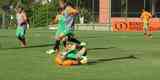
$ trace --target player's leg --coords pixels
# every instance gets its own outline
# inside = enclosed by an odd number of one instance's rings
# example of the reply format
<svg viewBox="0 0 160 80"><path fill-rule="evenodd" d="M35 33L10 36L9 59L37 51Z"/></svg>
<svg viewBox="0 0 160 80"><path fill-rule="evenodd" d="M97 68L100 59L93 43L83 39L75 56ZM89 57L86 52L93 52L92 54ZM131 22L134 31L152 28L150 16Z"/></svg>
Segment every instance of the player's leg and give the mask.
<svg viewBox="0 0 160 80"><path fill-rule="evenodd" d="M65 49L67 45L67 40L68 38L63 31L60 36L60 39L62 42Z"/></svg>
<svg viewBox="0 0 160 80"><path fill-rule="evenodd" d="M87 49L84 47L82 47L77 54L77 57L81 58L83 56L87 56Z"/></svg>
<svg viewBox="0 0 160 80"><path fill-rule="evenodd" d="M73 34L69 34L71 35L68 34L68 42L69 41L73 42L77 44L78 44L82 43L77 39L75 38Z"/></svg>
<svg viewBox="0 0 160 80"><path fill-rule="evenodd" d="M21 47L25 48L26 46L27 48L26 43L26 39L25 38L21 38L20 41Z"/></svg>
<svg viewBox="0 0 160 80"><path fill-rule="evenodd" d="M152 38L152 33L150 31L148 36L151 38Z"/></svg>
<svg viewBox="0 0 160 80"><path fill-rule="evenodd" d="M16 34L17 37L20 42L21 47L27 47L26 43L25 32L26 34L26 29L25 29L22 27L17 27Z"/></svg>
<svg viewBox="0 0 160 80"><path fill-rule="evenodd" d="M147 26L148 37L151 38L152 38L152 33L149 28L149 23L147 24L148 28Z"/></svg>
<svg viewBox="0 0 160 80"><path fill-rule="evenodd" d="M53 48L45 52L50 55L50 54L57 53L55 52L59 51L60 40L59 39L55 39L55 45L54 43Z"/></svg>
<svg viewBox="0 0 160 80"><path fill-rule="evenodd" d="M84 42L82 42L75 38L74 34L68 34L68 41L73 42L77 44L82 46L86 46L86 43Z"/></svg>
<svg viewBox="0 0 160 80"><path fill-rule="evenodd" d="M57 52L57 54L55 58L55 63L59 65L62 65L63 63L63 59L59 52Z"/></svg>
<svg viewBox="0 0 160 80"><path fill-rule="evenodd" d="M145 38L152 38L152 35L150 31L149 30L149 23L144 23L144 34Z"/></svg>
<svg viewBox="0 0 160 80"><path fill-rule="evenodd" d="M65 36L67 36L68 41L73 42L77 44L78 44L82 43L74 37L74 32L69 30L68 30L65 31Z"/></svg>
<svg viewBox="0 0 160 80"><path fill-rule="evenodd" d="M143 25L144 33L144 37L147 38L148 36L148 26L146 22L144 22Z"/></svg>
<svg viewBox="0 0 160 80"><path fill-rule="evenodd" d="M53 45L53 49L47 51L46 53L48 54L52 54L60 50L59 45L60 47L60 43L64 38L64 36L62 32L58 31L56 33L55 40L55 44Z"/></svg>
<svg viewBox="0 0 160 80"><path fill-rule="evenodd" d="M87 49L86 48L81 46L79 52L77 54L78 59L79 59L81 64L86 64L88 62L87 53Z"/></svg>
<svg viewBox="0 0 160 80"><path fill-rule="evenodd" d="M63 47L64 47L64 51L67 51L67 37L64 37L62 41Z"/></svg>
<svg viewBox="0 0 160 80"><path fill-rule="evenodd" d="M56 39L55 43L53 47L54 50L58 50L59 49L60 41L61 40Z"/></svg>

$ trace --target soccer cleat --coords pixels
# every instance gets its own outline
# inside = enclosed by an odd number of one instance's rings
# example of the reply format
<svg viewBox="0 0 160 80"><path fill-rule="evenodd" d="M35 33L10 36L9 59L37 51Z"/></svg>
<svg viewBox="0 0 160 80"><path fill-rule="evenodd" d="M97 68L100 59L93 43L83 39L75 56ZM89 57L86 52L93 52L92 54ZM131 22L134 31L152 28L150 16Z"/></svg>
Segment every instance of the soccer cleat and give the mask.
<svg viewBox="0 0 160 80"><path fill-rule="evenodd" d="M85 56L82 56L80 62L82 64L87 64L88 60L89 59Z"/></svg>
<svg viewBox="0 0 160 80"><path fill-rule="evenodd" d="M80 46L86 46L86 43L85 42L81 42Z"/></svg>
<svg viewBox="0 0 160 80"><path fill-rule="evenodd" d="M152 34L147 35L150 37L148 38L153 38L152 35Z"/></svg>
<svg viewBox="0 0 160 80"><path fill-rule="evenodd" d="M56 53L55 52L55 50L51 49L45 52L49 55Z"/></svg>

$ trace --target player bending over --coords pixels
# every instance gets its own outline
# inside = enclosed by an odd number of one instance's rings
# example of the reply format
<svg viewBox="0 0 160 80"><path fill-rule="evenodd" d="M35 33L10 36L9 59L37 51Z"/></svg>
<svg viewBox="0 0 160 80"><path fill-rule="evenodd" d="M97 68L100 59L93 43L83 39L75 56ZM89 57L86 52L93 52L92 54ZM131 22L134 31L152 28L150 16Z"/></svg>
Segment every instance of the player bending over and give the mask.
<svg viewBox="0 0 160 80"><path fill-rule="evenodd" d="M150 31L149 30L150 18L151 20L152 16L150 12L146 11L143 9L142 8L142 13L140 17L141 18L143 22L144 36L146 38L150 37L151 39L152 37L152 35Z"/></svg>

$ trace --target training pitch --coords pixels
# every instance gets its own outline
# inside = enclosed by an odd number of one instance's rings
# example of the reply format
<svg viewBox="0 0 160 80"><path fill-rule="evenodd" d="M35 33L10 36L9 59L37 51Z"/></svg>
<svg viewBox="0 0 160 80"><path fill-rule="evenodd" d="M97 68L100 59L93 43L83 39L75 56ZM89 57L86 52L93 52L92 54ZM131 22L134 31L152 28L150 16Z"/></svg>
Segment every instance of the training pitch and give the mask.
<svg viewBox="0 0 160 80"><path fill-rule="evenodd" d="M43 29L34 29L30 30L27 34L28 48L20 48L17 41L15 37L15 30L0 30L0 80L159 80L160 78L159 73L160 75L160 33L153 33L153 39L144 39L143 33L130 33L114 32L82 31L77 31L76 34L77 38L86 42L87 42L88 54L89 59L89 63L85 65L76 66L64 68L65 67L56 66L54 63L54 57L46 55L45 51L52 48L53 38L54 31L42 28Z"/></svg>

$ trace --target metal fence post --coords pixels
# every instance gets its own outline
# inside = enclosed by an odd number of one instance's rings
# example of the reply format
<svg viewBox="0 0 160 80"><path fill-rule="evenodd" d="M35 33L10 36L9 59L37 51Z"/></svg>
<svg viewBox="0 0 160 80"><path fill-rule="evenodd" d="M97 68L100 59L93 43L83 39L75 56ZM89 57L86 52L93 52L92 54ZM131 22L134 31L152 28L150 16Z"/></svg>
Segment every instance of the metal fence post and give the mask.
<svg viewBox="0 0 160 80"><path fill-rule="evenodd" d="M151 2L152 8L151 7L152 11L152 15L155 15L155 8L156 1L154 0ZM155 17L156 17L157 16L155 16Z"/></svg>
<svg viewBox="0 0 160 80"><path fill-rule="evenodd" d="M2 15L2 28L5 28L5 12L3 10Z"/></svg>
<svg viewBox="0 0 160 80"><path fill-rule="evenodd" d="M146 0L144 0L144 9L146 9Z"/></svg>
<svg viewBox="0 0 160 80"><path fill-rule="evenodd" d="M47 27L49 23L48 18L49 20L48 16L49 18L49 14L48 3L46 7L47 7L47 25L46 25Z"/></svg>
<svg viewBox="0 0 160 80"><path fill-rule="evenodd" d="M109 31L112 31L112 20L111 17L112 19L111 14L111 0L109 0L108 4L109 6Z"/></svg>
<svg viewBox="0 0 160 80"><path fill-rule="evenodd" d="M93 18L92 23L94 23L95 22L94 17L95 16L94 13L94 7L95 9L94 4L94 0L92 0L92 20Z"/></svg>

